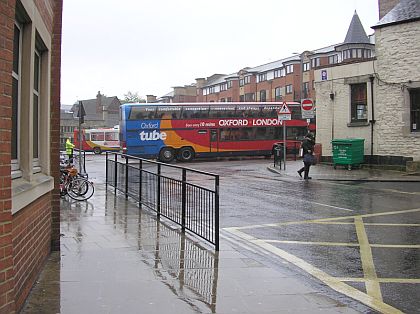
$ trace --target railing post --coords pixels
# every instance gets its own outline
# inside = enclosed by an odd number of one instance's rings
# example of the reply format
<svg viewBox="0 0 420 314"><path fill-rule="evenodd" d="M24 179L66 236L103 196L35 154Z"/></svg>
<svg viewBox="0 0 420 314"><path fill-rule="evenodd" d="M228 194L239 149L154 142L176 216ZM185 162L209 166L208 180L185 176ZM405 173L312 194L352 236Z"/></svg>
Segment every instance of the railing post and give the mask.
<svg viewBox="0 0 420 314"><path fill-rule="evenodd" d="M106 172L105 174L106 176L106 183L105 181L106 185L106 189L108 186L108 152L106 152L106 170L105 168Z"/></svg>
<svg viewBox="0 0 420 314"><path fill-rule="evenodd" d="M141 209L142 203L142 160L139 160L139 206Z"/></svg>
<svg viewBox="0 0 420 314"><path fill-rule="evenodd" d="M215 250L218 251L219 251L219 177L218 174L215 178L215 226L214 224L215 231L214 229L215 235Z"/></svg>
<svg viewBox="0 0 420 314"><path fill-rule="evenodd" d="M114 161L114 168L115 166L114 171L114 192L116 195L117 187L117 181L118 183L117 177L118 173L117 164L117 154L113 155L115 156Z"/></svg>
<svg viewBox="0 0 420 314"><path fill-rule="evenodd" d="M182 204L181 223L182 231L186 232L185 231L186 225L186 186L187 188L186 179L186 169L182 169Z"/></svg>
<svg viewBox="0 0 420 314"><path fill-rule="evenodd" d="M125 162L125 198L128 199L128 158L126 155Z"/></svg>
<svg viewBox="0 0 420 314"><path fill-rule="evenodd" d="M157 197L156 195L157 202L156 207L157 205L157 214L158 218L160 218L161 208L161 164L158 164L157 167Z"/></svg>

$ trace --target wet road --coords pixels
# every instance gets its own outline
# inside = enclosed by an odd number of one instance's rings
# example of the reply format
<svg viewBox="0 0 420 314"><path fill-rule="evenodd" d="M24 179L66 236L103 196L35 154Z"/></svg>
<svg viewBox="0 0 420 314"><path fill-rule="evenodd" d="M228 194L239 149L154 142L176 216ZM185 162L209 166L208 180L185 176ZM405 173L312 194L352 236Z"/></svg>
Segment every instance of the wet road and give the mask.
<svg viewBox="0 0 420 314"><path fill-rule="evenodd" d="M138 210L137 204L123 198L116 198L105 187L104 156L89 156L88 170L97 188L92 202L71 204L62 203L62 251L50 260L51 268L40 282L37 295L22 313L33 313L40 307L39 313L136 313L140 304L142 313L165 313L170 307L172 313L275 313L288 311L295 313L321 312L326 313L372 312L365 305L390 313L418 313L420 306L420 183L411 183L303 181L296 177L282 177L267 170L270 161L263 159L200 161L181 165L196 169L220 174L220 222L223 247L220 253L207 249L194 237L180 235L173 226L156 223L154 216ZM45 303L52 307L48 312Z"/></svg>
<svg viewBox="0 0 420 314"><path fill-rule="evenodd" d="M196 162L187 165L191 168L221 173L221 218L222 236L237 242L242 249L260 253L262 259L270 260L275 264L278 257L280 262L285 260L293 267L298 267L308 274L308 281L314 276L321 282L351 297L359 300L368 297L399 310L409 313L419 312L420 306L420 224L420 182L349 182L305 181L292 178L280 180L278 175L267 171L267 160L261 159L250 160Z"/></svg>

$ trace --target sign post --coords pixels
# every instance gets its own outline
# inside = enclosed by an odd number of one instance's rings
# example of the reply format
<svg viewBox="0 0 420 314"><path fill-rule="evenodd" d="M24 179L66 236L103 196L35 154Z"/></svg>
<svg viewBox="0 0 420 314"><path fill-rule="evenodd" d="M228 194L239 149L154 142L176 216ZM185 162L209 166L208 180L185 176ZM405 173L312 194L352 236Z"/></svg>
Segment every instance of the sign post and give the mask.
<svg viewBox="0 0 420 314"><path fill-rule="evenodd" d="M79 148L79 172L82 173L82 163L81 159L82 141L82 133L81 126L84 122L84 118L86 114L86 113L83 106L82 101L79 101L79 109L77 115L79 122L79 130L78 134Z"/></svg>
<svg viewBox="0 0 420 314"><path fill-rule="evenodd" d="M286 103L284 102L281 108L278 113L278 119L281 125L282 123L283 127L283 151L284 161L283 159L284 170L286 170L286 122L284 121L288 120L291 120L291 112Z"/></svg>

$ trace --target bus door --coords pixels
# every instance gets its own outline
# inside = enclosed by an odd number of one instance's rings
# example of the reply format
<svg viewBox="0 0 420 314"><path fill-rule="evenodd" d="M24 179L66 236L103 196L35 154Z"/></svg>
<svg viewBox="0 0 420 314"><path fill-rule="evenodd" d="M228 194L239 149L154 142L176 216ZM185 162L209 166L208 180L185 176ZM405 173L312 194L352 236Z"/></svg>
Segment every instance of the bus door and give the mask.
<svg viewBox="0 0 420 314"><path fill-rule="evenodd" d="M209 148L210 146L210 152L218 152L218 130L216 129L211 129L210 132L210 143Z"/></svg>

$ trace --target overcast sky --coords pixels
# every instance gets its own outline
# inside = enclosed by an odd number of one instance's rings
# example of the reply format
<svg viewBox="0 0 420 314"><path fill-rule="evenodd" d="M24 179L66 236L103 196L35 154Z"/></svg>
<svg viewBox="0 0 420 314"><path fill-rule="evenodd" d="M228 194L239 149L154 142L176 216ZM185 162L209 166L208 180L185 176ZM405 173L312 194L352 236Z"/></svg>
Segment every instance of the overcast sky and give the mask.
<svg viewBox="0 0 420 314"><path fill-rule="evenodd" d="M64 0L63 18L61 103L72 104L78 100L95 98L98 91L107 96L118 96L121 100L128 91L136 92L143 97L148 94L160 96L172 91L172 87L194 83L196 78L210 76L215 73L230 74L248 66L252 67L291 56L293 53L316 49L343 42L355 9L368 35L374 33L370 27L378 21L378 0L190 0Z"/></svg>

